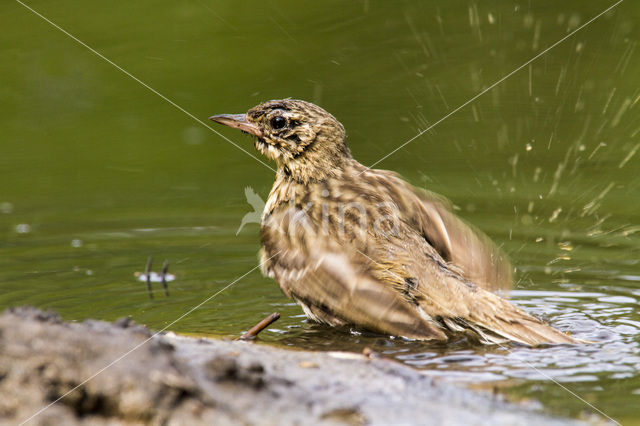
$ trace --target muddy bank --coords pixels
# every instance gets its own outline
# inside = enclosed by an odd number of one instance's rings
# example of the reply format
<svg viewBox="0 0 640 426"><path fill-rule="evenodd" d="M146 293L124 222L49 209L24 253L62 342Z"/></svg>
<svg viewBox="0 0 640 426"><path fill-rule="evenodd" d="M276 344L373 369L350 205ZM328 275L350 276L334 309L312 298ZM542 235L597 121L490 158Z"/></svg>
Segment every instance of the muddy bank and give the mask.
<svg viewBox="0 0 640 426"><path fill-rule="evenodd" d="M29 419L28 424L110 424L210 424L223 425L360 424L383 425L392 424L503 425L526 424L576 424L574 421L549 417L528 408L510 404L488 394L482 394L430 379L409 368L387 360L342 353L320 353L284 350L245 342L190 338L170 334L152 337L150 330L125 320L110 323L90 320L80 323L64 323L56 314L29 308L16 308L0 314L0 422L14 425ZM57 403L47 406L65 394Z"/></svg>

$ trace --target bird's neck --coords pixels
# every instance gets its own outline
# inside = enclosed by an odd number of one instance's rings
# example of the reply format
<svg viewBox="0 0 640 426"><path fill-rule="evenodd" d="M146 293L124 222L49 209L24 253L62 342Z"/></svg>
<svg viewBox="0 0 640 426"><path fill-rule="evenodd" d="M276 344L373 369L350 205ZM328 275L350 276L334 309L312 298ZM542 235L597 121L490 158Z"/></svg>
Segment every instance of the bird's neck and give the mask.
<svg viewBox="0 0 640 426"><path fill-rule="evenodd" d="M295 159L288 161L279 163L277 173L276 180L293 181L302 184L307 185L314 182L320 182L325 180L343 175L343 172L346 168L353 167L353 163L358 164L352 157L348 149L345 145L343 149L332 152L316 152L312 149Z"/></svg>

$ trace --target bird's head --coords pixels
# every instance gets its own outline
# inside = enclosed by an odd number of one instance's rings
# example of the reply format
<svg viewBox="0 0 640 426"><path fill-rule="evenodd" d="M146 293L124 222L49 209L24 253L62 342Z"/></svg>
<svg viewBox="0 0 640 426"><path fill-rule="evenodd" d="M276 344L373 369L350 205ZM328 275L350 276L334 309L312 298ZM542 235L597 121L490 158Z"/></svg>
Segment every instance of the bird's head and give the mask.
<svg viewBox="0 0 640 426"><path fill-rule="evenodd" d="M331 174L334 169L339 168L346 158L351 158L345 143L345 130L341 123L323 109L311 103L300 100L285 99L268 101L251 109L245 114L232 114L215 115L209 118L219 123L238 129L255 136L255 147L259 152L277 163L279 171L296 179L307 181L324 177Z"/></svg>

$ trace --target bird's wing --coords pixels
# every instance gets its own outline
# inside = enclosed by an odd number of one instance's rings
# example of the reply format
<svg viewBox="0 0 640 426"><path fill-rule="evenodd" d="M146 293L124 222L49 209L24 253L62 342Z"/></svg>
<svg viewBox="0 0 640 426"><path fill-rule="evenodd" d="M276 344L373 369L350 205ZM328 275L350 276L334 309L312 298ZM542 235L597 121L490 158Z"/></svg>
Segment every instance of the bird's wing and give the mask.
<svg viewBox="0 0 640 426"><path fill-rule="evenodd" d="M302 305L309 317L334 325L356 324L372 331L426 340L446 340L446 335L438 328L420 315L416 306L408 303L389 283L377 279L369 273L367 262L356 252L327 235L317 238L316 229L307 222L307 217L292 207L272 214L263 222L262 237L263 248L262 263L265 274L275 278L286 295L292 297Z"/></svg>
<svg viewBox="0 0 640 426"><path fill-rule="evenodd" d="M402 230L403 240L376 246L377 253L373 251L374 247L370 246L371 274L380 280L391 282L396 289L401 290L407 300L421 307L423 316L429 318L443 329L453 332L473 331L483 343L497 343L512 341L534 346L545 343L576 343L576 340L541 321L497 295L474 284L454 269L449 268L430 245L418 234L411 235L411 229ZM393 262L373 261L392 256Z"/></svg>
<svg viewBox="0 0 640 426"><path fill-rule="evenodd" d="M415 228L431 246L435 248L444 260L458 268L466 278L483 288L492 291L509 289L512 283L511 266L506 256L481 232L458 217L452 212L450 203L439 195L413 187L393 172L374 170L380 187L385 189L400 209L406 222Z"/></svg>

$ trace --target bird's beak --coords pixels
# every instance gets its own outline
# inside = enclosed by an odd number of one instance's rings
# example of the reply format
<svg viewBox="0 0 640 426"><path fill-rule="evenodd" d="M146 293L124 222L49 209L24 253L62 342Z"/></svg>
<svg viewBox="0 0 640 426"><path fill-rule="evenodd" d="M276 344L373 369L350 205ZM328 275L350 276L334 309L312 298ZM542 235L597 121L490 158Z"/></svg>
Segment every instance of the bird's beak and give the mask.
<svg viewBox="0 0 640 426"><path fill-rule="evenodd" d="M261 138L262 136L262 132L260 128L256 125L248 121L246 114L222 114L209 117L210 120L214 121L227 126L238 129Z"/></svg>

